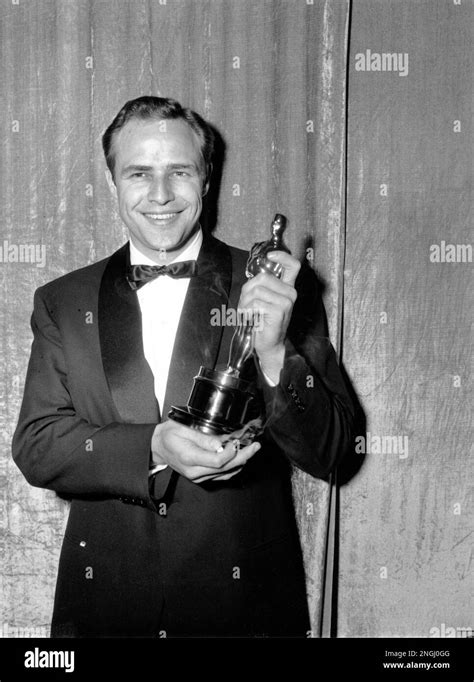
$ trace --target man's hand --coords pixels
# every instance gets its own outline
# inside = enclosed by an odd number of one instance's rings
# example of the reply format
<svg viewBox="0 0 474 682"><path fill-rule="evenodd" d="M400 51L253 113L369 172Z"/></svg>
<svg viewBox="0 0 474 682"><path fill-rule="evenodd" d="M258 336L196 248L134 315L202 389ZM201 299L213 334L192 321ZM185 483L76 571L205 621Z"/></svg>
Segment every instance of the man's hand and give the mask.
<svg viewBox="0 0 474 682"><path fill-rule="evenodd" d="M260 448L260 443L254 443L241 449L231 442L222 447L221 442L227 437L205 435L199 431L170 420L157 425L153 434L151 447L153 464L158 465L166 464L186 478L198 484L208 480L224 481L231 478L241 471L244 465Z"/></svg>
<svg viewBox="0 0 474 682"><path fill-rule="evenodd" d="M283 267L283 272L281 280L269 273L261 273L251 279L243 286L239 303L239 311L243 311L247 317L250 310L257 312L257 324L255 332L255 350L259 360L261 368L266 375L278 384L280 372L283 366L285 352L284 343L294 304L298 295L294 286L300 267L299 261L289 254L282 251L272 251L266 255L270 260L280 263Z"/></svg>

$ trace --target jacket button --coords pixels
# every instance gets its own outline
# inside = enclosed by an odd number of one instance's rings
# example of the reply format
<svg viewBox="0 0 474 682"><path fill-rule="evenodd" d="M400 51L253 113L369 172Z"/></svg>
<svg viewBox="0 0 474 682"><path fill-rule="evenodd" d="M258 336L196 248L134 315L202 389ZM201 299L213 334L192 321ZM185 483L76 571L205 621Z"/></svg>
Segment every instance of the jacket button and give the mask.
<svg viewBox="0 0 474 682"><path fill-rule="evenodd" d="M86 542L84 541L80 541L79 545L82 547L86 547Z"/></svg>

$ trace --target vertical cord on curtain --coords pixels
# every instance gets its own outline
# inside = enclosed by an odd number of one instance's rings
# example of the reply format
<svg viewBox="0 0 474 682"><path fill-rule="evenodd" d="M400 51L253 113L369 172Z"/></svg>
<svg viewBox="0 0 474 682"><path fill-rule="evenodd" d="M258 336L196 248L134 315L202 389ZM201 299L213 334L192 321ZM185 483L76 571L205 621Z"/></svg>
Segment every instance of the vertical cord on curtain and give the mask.
<svg viewBox="0 0 474 682"><path fill-rule="evenodd" d="M337 637L337 620L339 525L339 492L336 468L331 474L329 480L329 508L326 535L323 583L323 591L319 636L323 638ZM343 204L341 212L342 218L339 238L341 243L339 270L339 285L337 345L338 362L342 363L343 351L344 290L344 277L345 263L347 215L347 179L349 92L350 44L351 32L352 0L348 0L346 29L345 34L346 53L345 86L345 101L344 106L345 118L343 168Z"/></svg>

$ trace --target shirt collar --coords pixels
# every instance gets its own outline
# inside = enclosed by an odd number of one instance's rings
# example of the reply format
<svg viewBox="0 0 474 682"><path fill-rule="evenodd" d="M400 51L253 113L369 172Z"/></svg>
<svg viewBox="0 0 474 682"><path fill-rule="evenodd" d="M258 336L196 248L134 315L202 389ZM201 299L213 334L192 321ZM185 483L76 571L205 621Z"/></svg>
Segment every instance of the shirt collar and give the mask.
<svg viewBox="0 0 474 682"><path fill-rule="evenodd" d="M190 260L197 260L203 239L202 229L201 226L185 249L168 264L179 261ZM133 243L131 238L129 242L130 248L130 264L133 265L141 264L148 265L160 265L151 259L140 251Z"/></svg>

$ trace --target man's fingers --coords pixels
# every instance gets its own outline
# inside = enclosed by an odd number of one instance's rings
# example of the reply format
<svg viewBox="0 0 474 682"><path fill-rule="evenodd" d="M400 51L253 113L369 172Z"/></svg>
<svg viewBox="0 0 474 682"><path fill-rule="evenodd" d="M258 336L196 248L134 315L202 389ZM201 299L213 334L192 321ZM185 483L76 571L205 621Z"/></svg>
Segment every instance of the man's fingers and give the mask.
<svg viewBox="0 0 474 682"><path fill-rule="evenodd" d="M232 457L228 461L221 469L223 473L235 468L236 467L242 467L261 447L260 443L256 442L242 448L235 440L228 443L225 449L232 453Z"/></svg>
<svg viewBox="0 0 474 682"><path fill-rule="evenodd" d="M206 470L203 475L210 474L214 470L223 471L227 470L231 467L239 465L241 459L255 453L248 451L248 448L256 447L255 452L260 447L258 443L246 447L241 450L231 441L225 445L221 451L213 452L201 449L198 445L186 443L186 450L183 454L183 462L188 469L193 467ZM239 456L240 458L239 462L236 461Z"/></svg>
<svg viewBox="0 0 474 682"><path fill-rule="evenodd" d="M218 451L221 446L223 438L222 436L207 435L196 429L179 424L177 424L176 435L189 441L190 441L199 448L206 451Z"/></svg>
<svg viewBox="0 0 474 682"><path fill-rule="evenodd" d="M252 285L247 288L243 287L238 307L240 314L245 314L247 318L252 319L253 314L253 321L255 326L261 326L267 318L272 319L278 311L285 316L291 315L294 303L297 297L297 293L295 289L288 284L284 284L271 275L262 275L260 280L259 276L250 281Z"/></svg>
<svg viewBox="0 0 474 682"><path fill-rule="evenodd" d="M251 307L254 312L253 317L253 324L256 331L263 328L265 322L280 320L291 314L292 306L292 302L288 298L274 296L273 300L268 300L267 297L263 298L263 297L256 297L252 300Z"/></svg>
<svg viewBox="0 0 474 682"><path fill-rule="evenodd" d="M226 446L219 452L211 452L193 444L186 444L186 453L183 453L183 462L188 468L192 467L209 470L221 470L231 462L236 457L236 453L231 446Z"/></svg>
<svg viewBox="0 0 474 682"><path fill-rule="evenodd" d="M293 298L296 300L297 295L293 285L290 283L277 278L275 276L268 273L261 273L246 282L242 288L242 290L239 305L247 298L251 297L255 291L262 290L266 290L271 294L275 293L287 297Z"/></svg>
<svg viewBox="0 0 474 682"><path fill-rule="evenodd" d="M210 436L189 427L175 423L170 420L161 425L162 443L156 446L167 454L162 457L164 462L190 480L195 481L202 481L217 475L228 474L233 470L243 466L247 460L260 449L260 443L254 443L240 449L238 439L228 440L228 435Z"/></svg>
<svg viewBox="0 0 474 682"><path fill-rule="evenodd" d="M229 458L227 462L220 467L218 472L215 466L194 466L192 472L190 469L190 478L195 482L199 482L206 478L214 478L221 475L228 474L238 468L242 468L245 464L261 447L260 443L253 443L240 449L236 448L232 441L225 446L225 452Z"/></svg>
<svg viewBox="0 0 474 682"><path fill-rule="evenodd" d="M301 266L299 261L288 253L281 251L272 251L267 254L269 260L279 263L283 266L283 273L281 279L283 282L293 286Z"/></svg>
<svg viewBox="0 0 474 682"><path fill-rule="evenodd" d="M293 304L291 298L287 295L271 291L263 287L258 287L245 297L242 297L242 310L239 306L239 312L245 312L252 309L257 315L262 312L259 305L262 302L266 303L272 308L277 307L283 310L290 308Z"/></svg>

